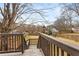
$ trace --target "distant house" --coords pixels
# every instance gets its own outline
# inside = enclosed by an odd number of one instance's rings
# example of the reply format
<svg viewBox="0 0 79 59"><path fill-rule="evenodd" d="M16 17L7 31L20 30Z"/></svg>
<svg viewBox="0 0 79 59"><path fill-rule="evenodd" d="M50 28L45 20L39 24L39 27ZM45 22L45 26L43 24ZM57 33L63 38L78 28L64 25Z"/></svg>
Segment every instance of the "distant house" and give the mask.
<svg viewBox="0 0 79 59"><path fill-rule="evenodd" d="M51 28L49 29L53 32L51 33L56 32L60 32L53 26L55 25L48 25L50 26L46 26L49 28Z"/></svg>
<svg viewBox="0 0 79 59"><path fill-rule="evenodd" d="M53 28L51 29L53 34L54 31L55 33L59 32L57 29Z"/></svg>
<svg viewBox="0 0 79 59"><path fill-rule="evenodd" d="M79 27L74 27L76 28L72 28L73 32L79 32Z"/></svg>

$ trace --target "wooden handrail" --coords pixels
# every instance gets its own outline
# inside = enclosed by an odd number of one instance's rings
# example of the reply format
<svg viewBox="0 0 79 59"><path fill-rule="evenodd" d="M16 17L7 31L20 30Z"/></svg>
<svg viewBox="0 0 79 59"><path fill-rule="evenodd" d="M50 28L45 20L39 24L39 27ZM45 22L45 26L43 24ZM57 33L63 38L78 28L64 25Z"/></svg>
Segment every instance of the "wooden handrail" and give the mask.
<svg viewBox="0 0 79 59"><path fill-rule="evenodd" d="M66 51L67 55L69 55L78 56L79 54L79 45L73 44L69 42L67 42L63 40L60 38L53 37L42 33L39 33L39 35L38 46L36 47L41 48L45 55L49 55L48 56L52 55L56 56L54 55L59 55L61 52L62 57ZM62 50L59 50L60 49ZM60 51L60 52L59 53L59 51Z"/></svg>
<svg viewBox="0 0 79 59"><path fill-rule="evenodd" d="M0 33L0 53L4 53L13 52L20 52L24 53L24 50L25 46L24 48L25 43L25 39L22 33L11 34L7 33Z"/></svg>

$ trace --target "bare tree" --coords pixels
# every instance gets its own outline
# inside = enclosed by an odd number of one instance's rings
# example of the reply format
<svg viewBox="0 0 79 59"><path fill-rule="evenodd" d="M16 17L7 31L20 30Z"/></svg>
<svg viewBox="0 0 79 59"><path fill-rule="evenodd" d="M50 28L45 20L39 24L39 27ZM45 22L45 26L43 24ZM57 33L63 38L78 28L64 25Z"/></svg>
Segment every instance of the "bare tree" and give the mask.
<svg viewBox="0 0 79 59"><path fill-rule="evenodd" d="M2 15L2 19L0 19L1 21L1 28L0 26L1 30L1 33L6 32L8 32L12 30L14 28L11 26L14 26L16 21L24 18L21 16L26 13L28 13L32 10L28 7L32 4L23 4L17 3L19 4L15 3L10 3L12 4L8 3L4 3L4 5L2 9L0 6L0 14ZM27 17L28 18L31 16ZM24 23L24 20L23 21ZM15 28L16 28L16 27L15 26Z"/></svg>
<svg viewBox="0 0 79 59"><path fill-rule="evenodd" d="M0 27L0 31L2 34L3 32L9 32L19 27L31 17L32 14L37 13L45 20L46 20L44 16L44 12L43 12L44 9L35 9L33 7L31 7L32 6L32 4L28 4L27 2L26 4L20 4L20 3L4 3L4 6L2 8L0 7L0 15L2 15L2 18L0 19L1 21L0 22L1 27ZM28 14L28 16L26 16L26 19L24 19L22 16L23 16L25 15ZM19 22L18 22L19 24L16 24L16 23L19 20ZM16 26L16 25L18 25ZM21 19L22 19L22 20ZM21 20L21 21L20 20Z"/></svg>
<svg viewBox="0 0 79 59"><path fill-rule="evenodd" d="M61 32L72 32L72 26L73 28L72 21L73 21L72 18L72 12L68 11L69 10L64 9L64 11L62 11L61 15L54 23L55 28Z"/></svg>
<svg viewBox="0 0 79 59"><path fill-rule="evenodd" d="M59 18L54 22L54 26L59 32L66 31L66 27L65 24L66 26L64 18Z"/></svg>
<svg viewBox="0 0 79 59"><path fill-rule="evenodd" d="M68 10L76 13L76 15L78 15L79 17L79 3L72 3L68 4L64 4L64 7L68 9Z"/></svg>
<svg viewBox="0 0 79 59"><path fill-rule="evenodd" d="M75 16L78 20L79 16L79 4L77 3L72 3L70 4L64 4L64 7L62 8L62 12L60 16L54 23L55 27L60 31L71 32L73 32L72 29L74 26L78 26L78 21L75 22ZM75 23L76 23L76 24L75 25Z"/></svg>

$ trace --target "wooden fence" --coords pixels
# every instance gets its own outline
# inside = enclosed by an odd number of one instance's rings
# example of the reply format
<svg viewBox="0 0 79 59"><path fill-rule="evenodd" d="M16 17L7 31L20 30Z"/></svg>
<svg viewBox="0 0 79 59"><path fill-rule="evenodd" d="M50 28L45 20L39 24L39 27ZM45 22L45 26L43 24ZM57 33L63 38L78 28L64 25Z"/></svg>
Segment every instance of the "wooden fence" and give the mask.
<svg viewBox="0 0 79 59"><path fill-rule="evenodd" d="M45 56L79 56L79 45L72 44L68 42L60 40L59 38L52 37L48 35L41 33L39 34L39 38L37 47L41 49L42 49L43 52Z"/></svg>

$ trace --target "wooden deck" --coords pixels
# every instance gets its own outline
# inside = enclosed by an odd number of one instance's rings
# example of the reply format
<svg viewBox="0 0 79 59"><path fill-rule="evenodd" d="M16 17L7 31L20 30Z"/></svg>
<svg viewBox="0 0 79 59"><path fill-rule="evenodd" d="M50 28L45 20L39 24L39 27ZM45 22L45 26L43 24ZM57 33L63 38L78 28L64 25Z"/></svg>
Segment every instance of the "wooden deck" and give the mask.
<svg viewBox="0 0 79 59"><path fill-rule="evenodd" d="M25 41L30 41L29 42L28 48L29 47L28 49L24 48L26 49L23 48L27 46L28 45L23 45L22 43L22 47L21 45L22 48L22 51L18 52L13 51L15 52L13 53L14 52L6 53L8 52L1 54L0 55L1 56L79 56L79 42L74 42L76 41L66 39L59 37L55 37L47 35L43 33L39 33L39 36L29 36L28 40L26 40L27 38L26 39L25 37ZM24 52L23 54L21 53ZM23 37L22 39L24 39ZM26 42L24 42L26 43L28 42Z"/></svg>
<svg viewBox="0 0 79 59"><path fill-rule="evenodd" d="M30 45L29 49L25 50L23 55L21 52L10 53L6 53L0 54L0 56L44 56L43 52L39 49L38 50L36 45Z"/></svg>

